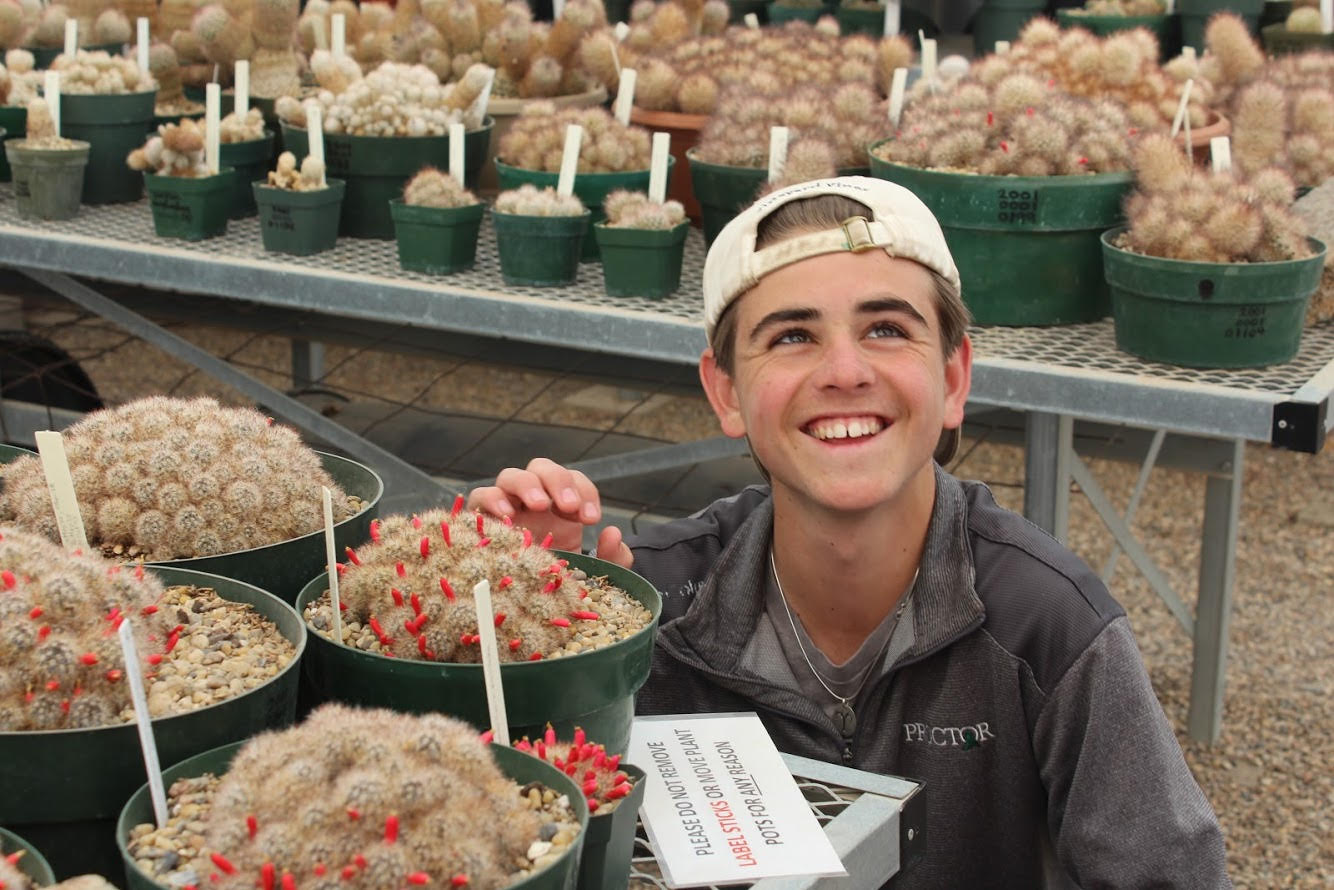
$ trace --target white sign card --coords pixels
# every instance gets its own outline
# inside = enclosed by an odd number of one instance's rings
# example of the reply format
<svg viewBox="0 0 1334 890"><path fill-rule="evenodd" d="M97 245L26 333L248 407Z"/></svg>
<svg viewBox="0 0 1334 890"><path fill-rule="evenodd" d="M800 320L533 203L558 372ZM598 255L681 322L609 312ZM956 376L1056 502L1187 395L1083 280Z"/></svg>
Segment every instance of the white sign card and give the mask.
<svg viewBox="0 0 1334 890"><path fill-rule="evenodd" d="M847 873L756 714L755 713L680 715L635 718L627 758L646 772L645 798L640 812L669 888L756 881L762 878L806 875L839 876Z"/></svg>

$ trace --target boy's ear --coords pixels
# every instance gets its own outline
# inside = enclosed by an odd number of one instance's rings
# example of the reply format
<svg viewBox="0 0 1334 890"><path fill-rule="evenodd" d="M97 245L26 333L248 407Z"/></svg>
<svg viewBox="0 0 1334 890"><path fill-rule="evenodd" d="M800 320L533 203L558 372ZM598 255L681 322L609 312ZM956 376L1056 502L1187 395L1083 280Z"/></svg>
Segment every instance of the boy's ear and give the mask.
<svg viewBox="0 0 1334 890"><path fill-rule="evenodd" d="M944 424L945 428L954 428L962 425L964 418L966 402L971 388L971 370L972 364L971 341L966 334L953 354L945 362L945 401Z"/></svg>
<svg viewBox="0 0 1334 890"><path fill-rule="evenodd" d="M707 348L700 357L699 371L701 382L706 395L719 420L723 433L732 438L741 438L747 434L735 387L732 377L717 364L713 349Z"/></svg>

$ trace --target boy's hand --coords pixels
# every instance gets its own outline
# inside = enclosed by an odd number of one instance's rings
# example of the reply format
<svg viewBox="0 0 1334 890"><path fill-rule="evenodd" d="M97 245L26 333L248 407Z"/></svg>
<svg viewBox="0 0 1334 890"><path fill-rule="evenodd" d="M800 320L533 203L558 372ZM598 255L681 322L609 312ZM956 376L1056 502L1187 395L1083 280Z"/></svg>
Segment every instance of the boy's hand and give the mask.
<svg viewBox="0 0 1334 890"><path fill-rule="evenodd" d="M498 475L495 485L476 488L468 496L468 507L502 518L508 516L519 526L531 529L539 538L549 532L553 535L553 547L576 552L581 550L583 526L596 524L601 518L600 500L596 486L581 472L568 469L546 458L535 458L525 469L507 468ZM633 554L623 542L620 528L607 525L599 534L595 556L628 568L632 566Z"/></svg>

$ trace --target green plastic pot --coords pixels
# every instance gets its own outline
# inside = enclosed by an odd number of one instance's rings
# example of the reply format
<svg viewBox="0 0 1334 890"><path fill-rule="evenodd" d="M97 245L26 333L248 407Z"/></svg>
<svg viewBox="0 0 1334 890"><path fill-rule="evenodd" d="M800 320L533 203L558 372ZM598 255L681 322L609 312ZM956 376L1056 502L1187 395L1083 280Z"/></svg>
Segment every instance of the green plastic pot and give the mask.
<svg viewBox="0 0 1334 890"><path fill-rule="evenodd" d="M345 183L340 179L326 178L327 189L298 191L270 187L263 179L252 183L253 194L257 205L262 242L266 251L302 256L314 254L334 248L339 231L345 194Z"/></svg>
<svg viewBox="0 0 1334 890"><path fill-rule="evenodd" d="M642 804L646 787L644 770L626 763L620 769L634 781L633 789L614 810L604 813L595 813L590 817L583 846L583 852L577 887L581 890L623 890L627 887L634 848L638 812Z"/></svg>
<svg viewBox="0 0 1334 890"><path fill-rule="evenodd" d="M1284 22L1268 25L1261 28L1262 40L1266 50L1271 55L1298 54L1315 50L1334 51L1334 33L1330 34L1303 32L1296 32L1288 30Z"/></svg>
<svg viewBox="0 0 1334 890"><path fill-rule="evenodd" d="M635 694L648 677L661 598L647 581L627 569L585 555L555 552L592 576L603 576L641 602L653 615L653 623L632 637L605 648L557 658L500 665L511 738L539 737L549 720L559 737L572 738L575 727L582 727L589 738L604 744L610 753L623 753L628 744ZM450 664L393 658L336 644L314 632L304 670L319 698L413 713L443 712L467 720L480 728L490 724L481 664ZM322 573L309 582L296 599L298 613L327 590L327 573Z"/></svg>
<svg viewBox="0 0 1334 890"><path fill-rule="evenodd" d="M860 6L854 7L839 5L834 12L843 35L862 33L878 38L884 35L884 7L877 5L874 9ZM916 36L920 30L930 38L939 35L939 28L930 17L914 9L902 8L900 14L900 32Z"/></svg>
<svg viewBox="0 0 1334 890"><path fill-rule="evenodd" d="M405 137L373 137L325 133L325 155L328 175L347 182L339 234L349 237L391 239L396 236L388 201L400 197L406 182L424 166L447 168L449 157L449 136ZM487 153L494 121L488 117L480 129L465 133L465 185L474 189ZM308 138L305 129L282 124L284 146L300 159L308 153Z"/></svg>
<svg viewBox="0 0 1334 890"><path fill-rule="evenodd" d="M536 781L560 795L566 795L582 829L563 857L544 869L508 886L506 890L574 890L578 863L583 853L590 820L585 798L581 790L568 775L542 760L514 749L492 744L490 751L502 773L521 786ZM115 825L115 839L128 890L180 890L176 887L159 883L139 870L128 850L127 841L135 825L153 822L154 818L149 788L145 783L126 802ZM224 776L243 741L213 749L175 764L163 771L164 784L168 787L177 779L198 777L206 773Z"/></svg>
<svg viewBox="0 0 1334 890"><path fill-rule="evenodd" d="M1200 368L1232 368L1261 367L1291 360L1299 348L1308 298L1319 286L1326 253L1325 244L1309 238L1314 256L1305 259L1262 263L1205 263L1151 257L1126 251L1114 245L1124 228L1107 231L1101 239L1107 281L1110 285L1117 346L1128 353L1154 361Z"/></svg>
<svg viewBox="0 0 1334 890"><path fill-rule="evenodd" d="M673 228L665 230L651 230L609 226L604 223L596 223L593 228L602 258L605 291L612 296L637 296L655 298L667 297L679 288L685 240L690 225L686 221Z"/></svg>
<svg viewBox="0 0 1334 890"><path fill-rule="evenodd" d="M693 192L700 204L702 228L706 246L710 245L725 225L743 209L753 202L756 194L767 181L767 169L755 167L741 167L708 163L697 159L694 148L686 152Z"/></svg>
<svg viewBox="0 0 1334 890"><path fill-rule="evenodd" d="M229 218L236 219L255 215L257 210L252 183L266 178L274 157L274 134L267 129L261 139L229 143L221 143L219 149L220 166L232 168L236 171L231 184L232 201L229 210Z"/></svg>
<svg viewBox="0 0 1334 890"><path fill-rule="evenodd" d="M103 95L61 94L61 135L66 138L87 141L91 146L82 195L83 204L123 203L137 200L143 195L144 180L138 171L131 170L124 162L129 153L144 144L145 134L153 119L156 90L135 93Z"/></svg>
<svg viewBox="0 0 1334 890"><path fill-rule="evenodd" d="M9 139L23 138L26 134L26 108L13 106L0 106L0 128L5 132L2 138ZM6 182L11 180L11 170L6 156L0 152L0 182Z"/></svg>
<svg viewBox="0 0 1334 890"><path fill-rule="evenodd" d="M591 213L591 223L595 224L606 219L603 207L606 197L612 192L620 189L647 193L651 171L645 170L608 173L581 173L576 175L573 188L574 193ZM526 169L509 165L497 157L495 161L500 189L505 190L513 189L525 184L531 184L540 189L546 187L556 188L560 174ZM589 229L582 245L581 259L585 261L597 260L599 256L597 242ZM668 156L668 179L676 160Z"/></svg>
<svg viewBox="0 0 1334 890"><path fill-rule="evenodd" d="M143 174L156 233L160 237L178 238L189 241L203 240L225 234L232 201L234 169L222 167L217 174L201 177L178 177L154 174L149 172Z"/></svg>
<svg viewBox="0 0 1334 890"><path fill-rule="evenodd" d="M995 44L999 41L1014 41L1024 26L1031 18L1043 15L1046 5L1045 0L985 0L972 19L974 51L980 57L994 52Z"/></svg>
<svg viewBox="0 0 1334 890"><path fill-rule="evenodd" d="M474 266L478 233L486 206L480 203L466 207L452 208L408 205L399 198L389 202L394 223L399 261L402 269L430 274L449 274L470 269Z"/></svg>
<svg viewBox="0 0 1334 890"><path fill-rule="evenodd" d="M1271 24L1285 22L1293 7L1291 0L1270 0L1264 3L1257 25L1262 28Z"/></svg>
<svg viewBox="0 0 1334 890"><path fill-rule="evenodd" d="M744 23L745 16L750 13L755 13L760 24L763 25L767 23L767 12L768 0L727 0L729 11L729 23L736 24Z"/></svg>
<svg viewBox="0 0 1334 890"><path fill-rule="evenodd" d="M919 197L938 219L960 274L963 297L977 323L1015 326L1068 324L1095 321L1110 313L1110 298L1102 273L1101 233L1122 221L1122 203L1132 184L1131 172L1067 176L1037 177L991 176L933 171L891 163L877 158L872 145L872 175L903 185Z"/></svg>
<svg viewBox="0 0 1334 890"><path fill-rule="evenodd" d="M1182 45L1194 47L1200 55L1205 51L1204 31L1209 19L1218 12L1233 12L1244 20L1253 34L1258 34L1258 22L1265 5L1265 0L1178 0L1175 6L1176 11L1180 17Z"/></svg>
<svg viewBox="0 0 1334 890"><path fill-rule="evenodd" d="M583 243L590 224L591 213L586 209L580 216L533 216L492 211L491 218L495 231L503 281L509 285L558 286L573 283L577 276Z"/></svg>
<svg viewBox="0 0 1334 890"><path fill-rule="evenodd" d="M55 883L55 877L48 862L37 849L22 838L4 828L0 828L0 856L8 856L18 852L24 853L16 863L17 869L24 874L37 886L45 886Z"/></svg>
<svg viewBox="0 0 1334 890"><path fill-rule="evenodd" d="M312 575L326 568L327 563L322 530L274 544L219 555L158 562L158 566L214 573L262 588L290 604ZM317 451L324 471L347 493L359 497L366 505L361 512L334 525L335 551L341 553L344 547L358 547L369 539L370 522L379 515L379 504L384 488L382 479L370 468L353 460Z"/></svg>
<svg viewBox="0 0 1334 890"><path fill-rule="evenodd" d="M0 733L0 823L22 833L32 844L45 851L59 879L86 873L117 874L121 866L113 835L115 817L134 789L146 781L135 723L93 729ZM296 649L292 662L272 679L241 695L192 712L152 720L161 763L173 763L200 752L293 722L297 700L298 665L306 647L306 627L291 606L259 588L230 578L175 567L153 566L149 568L165 585L188 584L213 588L224 599L249 604L273 622Z"/></svg>
<svg viewBox="0 0 1334 890"><path fill-rule="evenodd" d="M68 149L28 148L25 138L5 140L4 146L13 181L12 191L19 216L26 219L66 220L78 215L91 146L87 142L75 141Z"/></svg>
<svg viewBox="0 0 1334 890"><path fill-rule="evenodd" d="M1148 29L1157 37L1160 49L1159 58L1167 61L1180 53L1180 19L1174 14L1130 16L1126 15L1093 15L1084 13L1080 7L1056 9L1057 22L1064 28L1081 27L1099 36L1105 36L1121 31L1131 30L1141 27Z"/></svg>
<svg viewBox="0 0 1334 890"><path fill-rule="evenodd" d="M823 4L812 6L785 5L779 0L779 2L770 2L767 7L767 17L770 24L779 24L789 21L796 20L814 23L822 16L833 13L835 7Z"/></svg>
<svg viewBox="0 0 1334 890"><path fill-rule="evenodd" d="M32 53L34 58L34 69L39 70L48 69L59 55L63 54L64 49L63 45L56 47L23 47ZM80 50L89 52L94 51L104 51L114 55L120 55L125 45L118 42L92 45L80 46Z"/></svg>
<svg viewBox="0 0 1334 890"><path fill-rule="evenodd" d="M0 443L0 465L7 464L21 457L35 455L35 451L23 447Z"/></svg>

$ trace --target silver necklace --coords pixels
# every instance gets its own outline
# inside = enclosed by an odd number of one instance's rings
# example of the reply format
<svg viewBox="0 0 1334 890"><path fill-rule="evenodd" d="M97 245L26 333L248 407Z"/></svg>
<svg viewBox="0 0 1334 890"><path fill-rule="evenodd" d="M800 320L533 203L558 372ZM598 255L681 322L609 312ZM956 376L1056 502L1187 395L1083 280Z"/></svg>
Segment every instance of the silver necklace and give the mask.
<svg viewBox="0 0 1334 890"><path fill-rule="evenodd" d="M869 680L885 651L891 643L901 617L913 593L919 570L915 570L912 582L897 606L890 629L877 657L871 661L855 691L849 696L840 696L821 675L815 667L804 647L777 571L772 547L769 556L772 574L800 652L811 673L828 694L838 702L833 717L843 738L852 738L857 727L856 714L851 703L859 696Z"/></svg>

